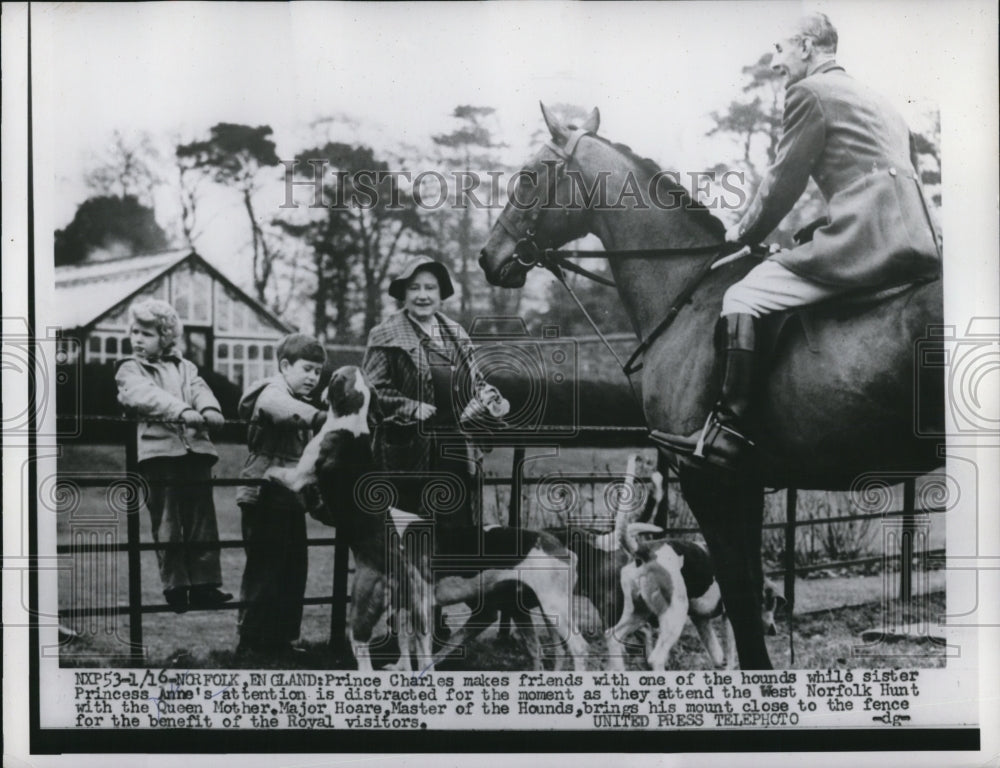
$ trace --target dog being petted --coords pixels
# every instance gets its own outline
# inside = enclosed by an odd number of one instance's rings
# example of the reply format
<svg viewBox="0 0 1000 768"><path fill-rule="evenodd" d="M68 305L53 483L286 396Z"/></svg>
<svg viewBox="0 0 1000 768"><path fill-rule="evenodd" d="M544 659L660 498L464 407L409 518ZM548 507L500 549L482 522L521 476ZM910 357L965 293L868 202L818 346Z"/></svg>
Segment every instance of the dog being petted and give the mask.
<svg viewBox="0 0 1000 768"><path fill-rule="evenodd" d="M372 670L371 641L389 608L401 642L397 668L413 670L415 660L421 669L433 669L436 662L432 647L433 616L437 607L462 604L473 608L513 588L532 593L544 620L554 628L569 651L575 670L584 668L587 645L573 624L570 606L576 579L576 556L548 533L521 528L459 526L435 530L432 521L391 507L383 472L376 471L368 431L346 428L325 429L315 467L321 495L354 558L355 570L350 604L349 639L359 670ZM363 395L368 386L364 377L354 377L352 387ZM331 418L343 417L331 396Z"/></svg>

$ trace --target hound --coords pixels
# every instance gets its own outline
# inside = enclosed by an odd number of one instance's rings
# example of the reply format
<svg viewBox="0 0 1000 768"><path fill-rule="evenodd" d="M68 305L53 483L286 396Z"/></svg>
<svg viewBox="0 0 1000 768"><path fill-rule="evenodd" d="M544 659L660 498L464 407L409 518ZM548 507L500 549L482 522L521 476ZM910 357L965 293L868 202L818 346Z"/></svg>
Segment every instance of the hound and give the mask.
<svg viewBox="0 0 1000 768"><path fill-rule="evenodd" d="M736 647L732 627L727 617L709 553L701 544L691 541L661 538L641 540L639 536L664 533L657 525L625 522L618 527L623 548L635 558L621 569L621 581L626 603L620 621L608 634L609 653L613 664L623 667L624 651L621 641L637 630L647 628L654 620L660 632L654 643L651 633L646 634L647 660L653 669L663 669L670 650L681 634L686 617L692 621L704 647L715 667L730 669L736 667ZM774 612L786 601L772 581L764 578L761 621L768 636L776 634ZM721 618L725 637L724 651L713 623L715 618Z"/></svg>
<svg viewBox="0 0 1000 768"><path fill-rule="evenodd" d="M622 640L655 620L658 631L655 642L651 643L647 633L647 660L653 670L665 670L670 651L682 633L689 610L689 599L683 576L684 557L676 552L665 540L639 543L638 534L648 532L663 532L658 526L642 523L629 523L616 525L621 535L622 549L635 559L622 568L620 577L624 600L622 615L618 623L606 633L610 667L624 670L624 646Z"/></svg>
<svg viewBox="0 0 1000 768"><path fill-rule="evenodd" d="M361 369L354 366L343 366L332 375L323 398L328 406L327 419L304 449L296 467L270 467L265 474L265 479L275 482L295 492L300 492L307 486L317 483L317 465L322 447L329 435L339 431L349 432L354 438L369 434L368 414L372 398L371 390L366 383Z"/></svg>
<svg viewBox="0 0 1000 768"><path fill-rule="evenodd" d="M604 628L611 626L621 613L623 598L620 581L620 571L632 558L621 546L614 530L602 532L579 528L561 527L546 530L577 557L577 579L575 593L589 601L595 608ZM492 625L504 614L510 617L521 634L536 670L542 670L542 638L548 630L544 617L537 614L539 606L532 591L511 584L509 589L496 591L491 600L483 603L465 622L435 657L439 661L462 643ZM650 520L664 497L662 475L656 471L652 472L647 493L639 490L639 470L646 463L640 454L632 454L627 460L622 491L618 496L614 519L624 507L640 509L639 520Z"/></svg>
<svg viewBox="0 0 1000 768"><path fill-rule="evenodd" d="M673 555L681 557L681 575L687 595L688 616L694 625L705 649L716 668L733 669L736 665L736 653L735 638L722 601L720 588L715 579L711 558L705 547L698 542L676 539L658 539L634 544L644 560L673 561ZM785 604L785 599L771 579L764 578L760 618L766 634L772 636L777 633L774 616L776 610ZM629 539L634 541L639 532L662 533L656 526L645 527L632 524ZM721 619L723 631L724 643L720 643L714 624L714 619ZM627 565L623 572L623 581L632 577ZM660 614L654 610L654 614L660 619Z"/></svg>
<svg viewBox="0 0 1000 768"><path fill-rule="evenodd" d="M372 395L368 385L358 386L358 378L363 383L364 376L361 369L351 366L343 366L332 376L323 398L328 406L327 420L306 446L295 468L270 467L264 477L297 493L317 482L316 467L321 448L329 433L339 430L347 430L356 436L369 433L368 416ZM484 419L500 420L509 412L510 404L499 392L495 386L483 383L464 410L460 420L464 424L472 424Z"/></svg>
<svg viewBox="0 0 1000 768"><path fill-rule="evenodd" d="M374 629L385 613L387 592L395 609L400 631L400 668L412 669L411 650L429 670L436 664L431 645L433 607L464 603L476 608L512 586L533 594L546 621L554 627L572 655L575 669L584 669L587 645L571 620L570 599L576 580L576 557L554 537L541 531L510 528L472 528L434 529L432 522L388 507L380 485L384 478L374 471L368 430L359 428L371 397L370 387L359 369L350 365L335 372L328 391L331 412L321 432L322 438L314 465L323 499L341 535L345 536L356 562L351 601L350 642L361 671L373 669L370 644Z"/></svg>

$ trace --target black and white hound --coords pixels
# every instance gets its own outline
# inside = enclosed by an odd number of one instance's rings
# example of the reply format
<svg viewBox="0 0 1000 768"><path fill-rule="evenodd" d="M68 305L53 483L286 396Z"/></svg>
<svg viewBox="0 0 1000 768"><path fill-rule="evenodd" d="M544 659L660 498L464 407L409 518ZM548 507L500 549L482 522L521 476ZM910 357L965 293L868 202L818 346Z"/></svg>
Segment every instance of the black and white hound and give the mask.
<svg viewBox="0 0 1000 768"><path fill-rule="evenodd" d="M625 651L622 641L638 630L655 625L658 633L646 632L647 659L652 669L664 669L671 649L682 633L686 620L690 617L713 664L717 667L734 668L736 663L735 641L731 625L727 618L710 556L705 547L694 541L664 538L662 529L641 519L628 507L620 507L617 514L615 531L621 548L632 560L621 568L621 585L625 603L620 620L607 634L610 662L613 668L623 668ZM762 620L766 633L775 635L774 612L785 601L773 583L765 578L762 605ZM715 618L721 618L726 640L724 652L713 624ZM626 475L626 482L634 481L634 471Z"/></svg>
<svg viewBox="0 0 1000 768"><path fill-rule="evenodd" d="M474 609L512 588L532 594L543 618L558 634L572 656L574 668L583 670L588 646L574 625L570 605L576 578L576 557L554 537L541 531L509 528L434 528L432 522L389 507L383 495L385 475L375 472L366 421L371 389L359 367L345 366L333 373L327 392L330 413L322 429L306 448L298 467L269 475L270 479L300 487L316 476L324 502L354 555L355 569L351 599L350 642L360 670L372 670L370 641L391 600L400 629L400 668L412 669L411 652L426 670L434 666L431 631L435 607L464 603Z"/></svg>

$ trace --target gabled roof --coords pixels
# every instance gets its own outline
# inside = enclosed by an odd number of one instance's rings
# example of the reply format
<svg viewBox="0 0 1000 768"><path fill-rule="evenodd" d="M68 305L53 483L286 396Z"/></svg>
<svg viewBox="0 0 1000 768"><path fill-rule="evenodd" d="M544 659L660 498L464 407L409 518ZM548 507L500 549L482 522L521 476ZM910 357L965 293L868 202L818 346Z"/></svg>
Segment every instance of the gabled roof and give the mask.
<svg viewBox="0 0 1000 768"><path fill-rule="evenodd" d="M183 249L86 264L55 267L55 283L57 298L57 322L63 329L80 328L89 325L112 308L168 271L193 253L188 249Z"/></svg>
<svg viewBox="0 0 1000 768"><path fill-rule="evenodd" d="M187 248L91 263L56 267L55 276L57 325L66 330L84 328L93 324L117 305L143 290L148 285L189 259L195 262L242 299L287 332L292 330L287 324L244 292L196 253Z"/></svg>

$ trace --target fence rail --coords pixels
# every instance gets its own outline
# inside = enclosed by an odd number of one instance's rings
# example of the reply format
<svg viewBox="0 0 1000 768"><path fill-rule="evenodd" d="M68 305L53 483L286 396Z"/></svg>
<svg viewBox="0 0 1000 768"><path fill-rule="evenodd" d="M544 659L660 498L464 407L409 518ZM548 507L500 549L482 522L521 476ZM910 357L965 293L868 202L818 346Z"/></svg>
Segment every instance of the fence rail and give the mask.
<svg viewBox="0 0 1000 768"><path fill-rule="evenodd" d="M797 489L786 489L785 521L765 524L764 530L783 529L785 533L784 568L768 571L769 576L783 576L785 596L790 611L794 609L796 576L831 568L895 562L901 563L899 595L905 606L910 604L913 588L913 562L918 553L922 559L943 555L945 550L915 550L916 514L944 513L944 507L915 508L915 478L903 480L903 509L808 520L797 520ZM517 527L521 518L524 491L526 487L554 480L578 484L593 484L620 481L621 477L580 473L552 474L542 477L525 477L526 449L534 445L568 444L579 447L648 447L645 430L632 427L582 427L569 433L565 428L539 428L531 439L513 440L505 445L514 449L510 477L485 477L482 486L510 485L511 491L506 523ZM140 494L133 493L126 496L126 543L81 544L59 544L56 553L74 555L84 552L127 553L128 606L71 607L59 610L60 620L96 616L129 615L129 661L134 666L144 666L142 615L173 611L165 604L144 605L142 601L142 576L140 556L143 552L162 550L179 545L140 541ZM863 520L902 517L899 535L899 554L884 553L878 556L800 565L795 564L795 533L800 528ZM349 571L347 543L335 535L307 539L307 547L328 546L334 549L333 579L331 595L303 598L302 605L331 605L330 642L339 642L345 637ZM137 446L134 437L125 440L125 474L138 474ZM73 479L79 487L109 487L122 481L118 476ZM228 487L266 482L233 478L214 478L208 483L214 487ZM229 539L213 543L190 546L222 549L243 549L244 541ZM235 610L245 606L243 602L235 601L218 606L191 610ZM108 417L82 417L87 420L128 424L134 420ZM674 535L699 533L697 528L667 527L667 532ZM228 420L227 426L245 426L247 422ZM671 475L664 478L665 483L678 483L678 477Z"/></svg>

